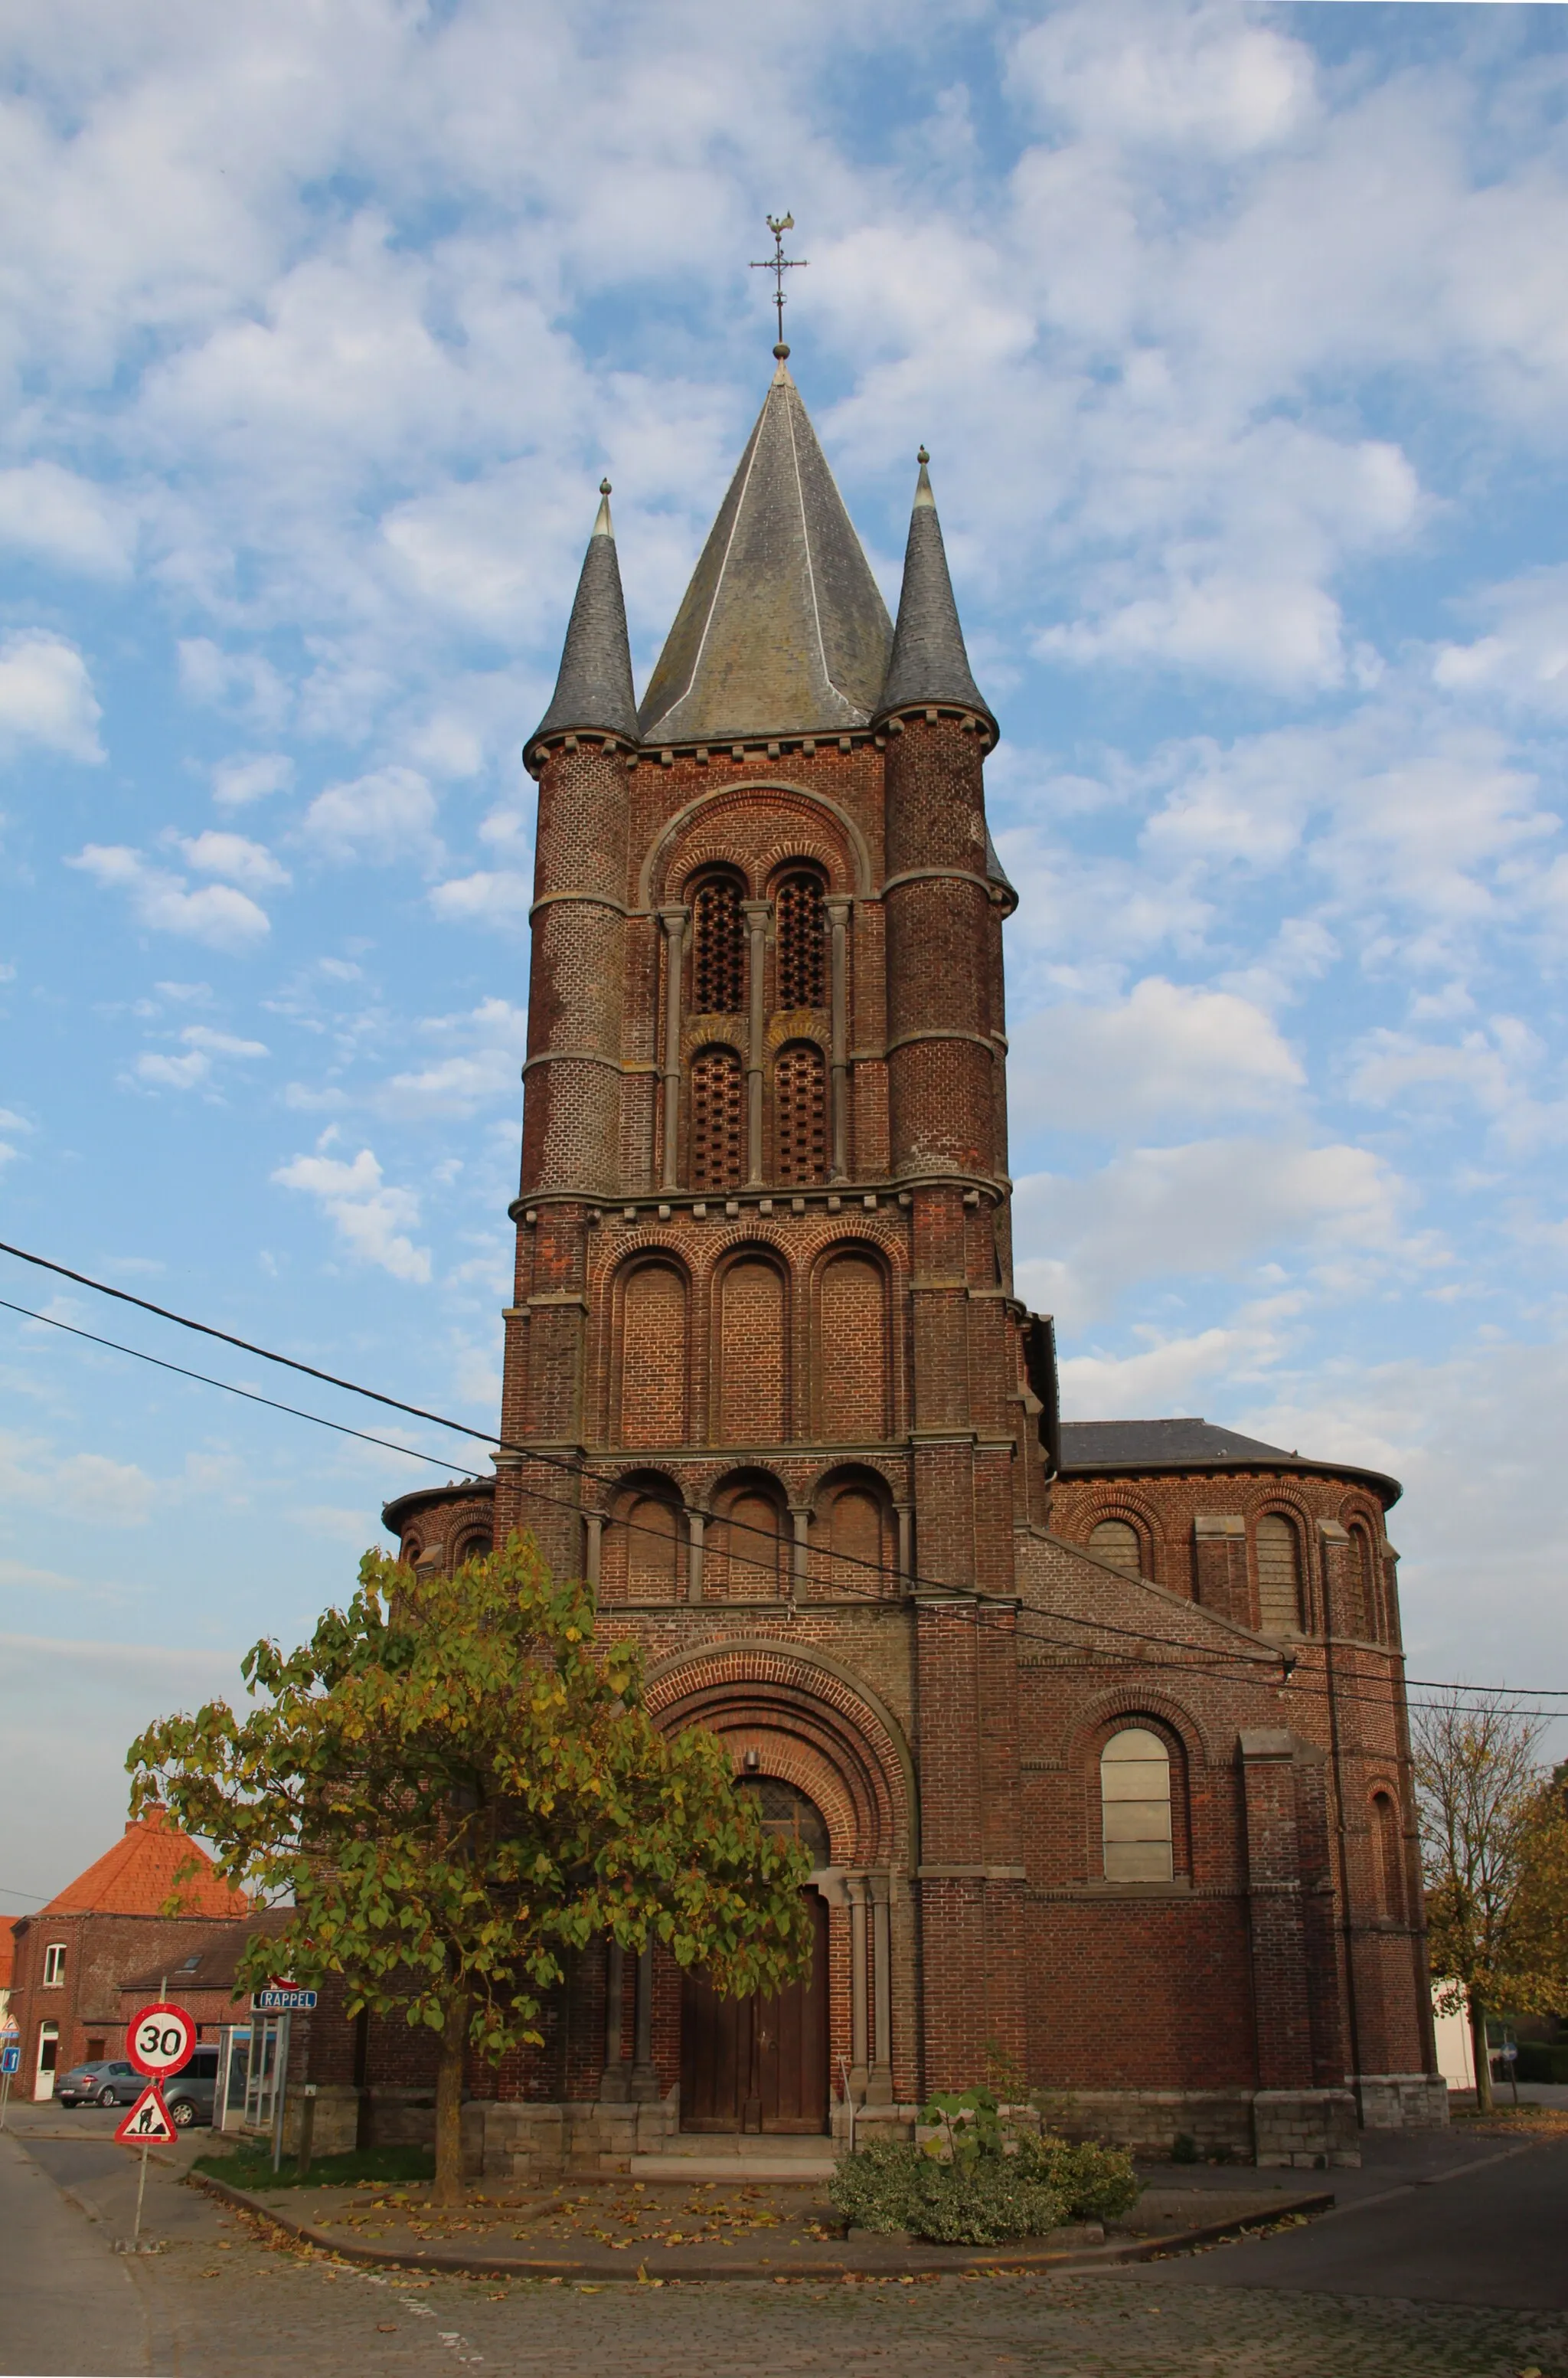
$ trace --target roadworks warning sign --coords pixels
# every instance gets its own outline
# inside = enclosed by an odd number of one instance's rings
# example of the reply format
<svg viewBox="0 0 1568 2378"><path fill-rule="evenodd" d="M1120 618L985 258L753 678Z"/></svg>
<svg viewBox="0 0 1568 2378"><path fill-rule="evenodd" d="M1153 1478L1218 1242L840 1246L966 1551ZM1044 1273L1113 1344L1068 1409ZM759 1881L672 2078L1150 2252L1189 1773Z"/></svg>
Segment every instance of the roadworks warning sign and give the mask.
<svg viewBox="0 0 1568 2378"><path fill-rule="evenodd" d="M117 2142L132 2144L173 2143L176 2136L175 2129L158 2084L152 2081L138 2098L114 2134Z"/></svg>

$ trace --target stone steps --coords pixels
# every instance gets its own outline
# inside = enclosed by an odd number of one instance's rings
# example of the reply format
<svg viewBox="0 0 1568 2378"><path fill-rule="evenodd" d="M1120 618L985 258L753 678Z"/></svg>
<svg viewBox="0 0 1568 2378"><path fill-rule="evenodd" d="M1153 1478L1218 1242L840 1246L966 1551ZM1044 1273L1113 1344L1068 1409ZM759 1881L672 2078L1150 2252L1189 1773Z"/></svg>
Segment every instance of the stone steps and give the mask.
<svg viewBox="0 0 1568 2378"><path fill-rule="evenodd" d="M623 2167L630 2180L689 2183L712 2181L731 2185L752 2183L821 2184L831 2178L836 2160L825 2143L812 2141L813 2154L786 2156L772 2153L702 2152L633 2155Z"/></svg>

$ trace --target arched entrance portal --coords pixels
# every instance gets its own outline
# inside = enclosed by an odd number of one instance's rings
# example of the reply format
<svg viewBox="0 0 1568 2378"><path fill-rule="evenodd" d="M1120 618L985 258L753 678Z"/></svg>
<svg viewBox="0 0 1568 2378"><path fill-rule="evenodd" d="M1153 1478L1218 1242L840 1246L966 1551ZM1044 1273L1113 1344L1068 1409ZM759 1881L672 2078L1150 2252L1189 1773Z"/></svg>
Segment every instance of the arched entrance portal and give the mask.
<svg viewBox="0 0 1568 2378"><path fill-rule="evenodd" d="M681 2114L683 2130L700 2132L823 2133L829 2127L829 1939L827 1904L809 1885L803 1893L813 1926L810 1973L777 1994L743 1999L723 1998L699 1974L683 1977L681 2028ZM819 1867L829 1863L828 1830L820 1811L805 1796L780 1780L740 1778L739 1786L757 1795L765 1826L806 1846Z"/></svg>

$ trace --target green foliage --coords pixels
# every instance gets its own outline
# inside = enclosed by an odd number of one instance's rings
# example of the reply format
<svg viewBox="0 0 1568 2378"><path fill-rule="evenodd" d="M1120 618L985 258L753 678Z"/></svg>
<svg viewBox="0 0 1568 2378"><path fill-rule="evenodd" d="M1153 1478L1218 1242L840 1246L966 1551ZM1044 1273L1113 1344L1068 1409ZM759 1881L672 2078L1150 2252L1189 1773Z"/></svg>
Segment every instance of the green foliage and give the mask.
<svg viewBox="0 0 1568 2378"><path fill-rule="evenodd" d="M633 1952L654 1937L727 1993L775 1989L799 1971L811 1937L800 1896L808 1855L765 1833L714 1737L695 1729L670 1739L647 1714L635 1645L595 1642L595 1609L588 1588L554 1582L531 1541L515 1536L502 1551L446 1575L419 1574L370 1552L348 1611L328 1610L307 1645L286 1655L269 1639L248 1652L242 1668L256 1707L240 1716L221 1700L150 1726L130 1750L132 1812L162 1799L186 1830L213 1843L221 1870L234 1883L295 1910L281 1936L254 1939L241 1962L241 1988L282 1973L304 1984L342 1976L350 2014L365 2007L466 2038L490 2059L539 2039L542 2000L563 1978L565 1957L604 1931Z"/></svg>
<svg viewBox="0 0 1568 2378"><path fill-rule="evenodd" d="M365 2184L404 2184L428 2182L434 2175L435 2159L432 2148L408 2145L364 2149L314 2157L307 2172L302 2176L293 2158L284 2157L278 2174L272 2171L269 2147L246 2144L229 2153L197 2156L194 2168L249 2192L305 2186L325 2188Z"/></svg>
<svg viewBox="0 0 1568 2378"><path fill-rule="evenodd" d="M1078 2144L1013 2123L987 2090L939 2094L923 2112L923 2126L933 2126L937 2134L921 2144L876 2140L836 2165L828 2191L834 2208L850 2225L881 2232L903 2231L931 2241L988 2245L1047 2233L1067 2222L1111 2219L1134 2203L1139 2188L1130 2157L1117 2151Z"/></svg>

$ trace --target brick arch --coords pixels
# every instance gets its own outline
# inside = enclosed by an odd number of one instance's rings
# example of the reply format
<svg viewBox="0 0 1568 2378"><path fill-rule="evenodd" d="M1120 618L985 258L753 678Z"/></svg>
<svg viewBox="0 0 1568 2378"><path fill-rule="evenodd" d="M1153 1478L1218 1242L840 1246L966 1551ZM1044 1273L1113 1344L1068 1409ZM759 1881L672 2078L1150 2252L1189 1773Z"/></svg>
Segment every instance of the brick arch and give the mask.
<svg viewBox="0 0 1568 2378"><path fill-rule="evenodd" d="M704 1599L752 1601L777 1598L784 1592L791 1571L790 1533L785 1490L772 1471L751 1462L726 1471L713 1482L708 1498L711 1512L704 1564Z"/></svg>
<svg viewBox="0 0 1568 2378"><path fill-rule="evenodd" d="M1083 1540L1083 1549L1089 1549L1089 1535L1103 1519L1119 1519L1132 1527L1139 1540L1143 1574L1157 1582L1169 1582L1169 1568L1162 1514L1155 1498L1118 1481L1095 1495L1087 1516L1088 1531Z"/></svg>
<svg viewBox="0 0 1568 2378"><path fill-rule="evenodd" d="M1265 1519L1282 1519L1293 1529L1297 1547L1299 1625L1305 1635L1318 1633L1326 1621L1322 1567L1314 1554L1316 1515L1301 1496L1282 1486L1271 1484L1248 1514L1248 1543L1251 1579L1262 1632L1262 1593L1258 1562L1258 1528Z"/></svg>
<svg viewBox="0 0 1568 2378"><path fill-rule="evenodd" d="M870 855L863 833L847 810L820 791L796 783L764 779L716 787L679 809L652 840L640 874L637 905L645 911L667 899L669 883L706 863L739 866L751 877L754 893L786 858L818 861L827 871L829 890L869 894L874 886ZM719 821L725 805L746 811L765 808L763 827L772 839L748 868Z"/></svg>
<svg viewBox="0 0 1568 2378"><path fill-rule="evenodd" d="M763 1771L793 1783L817 1804L828 1824L835 1865L912 1868L917 1856L916 1796L912 1760L896 1721L850 1673L825 1656L764 1639L734 1639L676 1655L650 1671L646 1706L664 1731L700 1724L725 1740L739 1765L747 1749L757 1749Z"/></svg>
<svg viewBox="0 0 1568 2378"><path fill-rule="evenodd" d="M604 1377L609 1394L604 1433L618 1443L629 1446L685 1443L689 1433L692 1402L690 1379L692 1282L689 1266L676 1248L654 1244L630 1249L616 1267L606 1303L609 1339ZM653 1273L669 1277L678 1292L664 1289L663 1298L646 1281ZM628 1435L628 1390L636 1434ZM634 1305L628 1345L628 1299ZM639 1308L645 1300L650 1307L645 1315Z"/></svg>
<svg viewBox="0 0 1568 2378"><path fill-rule="evenodd" d="M863 1234L848 1233L822 1248L812 1264L809 1278L813 1434L824 1441L878 1443L895 1435L899 1405L893 1272L885 1249ZM835 1300L830 1274L834 1265L869 1265L880 1285L880 1312L859 1309L866 1300L843 1295ZM870 1407L880 1405L880 1425ZM858 1342L874 1335L875 1344ZM855 1343L834 1342L847 1337Z"/></svg>
<svg viewBox="0 0 1568 2378"><path fill-rule="evenodd" d="M1082 1786L1085 1830L1084 1851L1090 1878L1103 1878L1105 1870L1103 1776L1103 1756L1107 1744L1119 1734L1134 1727L1151 1733L1166 1746L1169 1767L1172 1865L1175 1878L1192 1878L1194 1863L1191 1777L1193 1764L1192 1748L1186 1731L1158 1703L1161 1697L1137 1694L1135 1690L1126 1696L1129 1706L1102 1714L1097 1723L1081 1735L1082 1759L1075 1768Z"/></svg>
<svg viewBox="0 0 1568 2378"><path fill-rule="evenodd" d="M677 1479L656 1466L632 1467L618 1476L604 1496L605 1526L600 1555L600 1601L607 1606L676 1599L682 1588L686 1559L685 1500Z"/></svg>
<svg viewBox="0 0 1568 2378"><path fill-rule="evenodd" d="M1228 1769L1235 1759L1235 1735L1227 1732L1222 1747L1209 1723L1165 1690L1144 1687L1130 1679L1125 1685L1108 1687L1090 1698L1072 1713L1070 1729L1058 1737L1057 1753L1062 1766L1071 1771L1092 1757L1096 1759L1106 1732L1114 1725L1135 1723L1147 1716L1175 1734L1190 1765Z"/></svg>
<svg viewBox="0 0 1568 2378"><path fill-rule="evenodd" d="M709 1291L710 1312L708 1337L711 1373L708 1399L709 1432L712 1442L778 1444L788 1440L791 1433L794 1383L791 1358L794 1332L795 1283L788 1260L781 1247L765 1239L747 1237L730 1243L713 1267ZM744 1303L767 1302L760 1283L752 1283L755 1292L748 1301L736 1284L736 1274L755 1266L767 1267L778 1283L778 1327L760 1338L748 1337L750 1326ZM777 1375L765 1366L776 1361Z"/></svg>
<svg viewBox="0 0 1568 2378"><path fill-rule="evenodd" d="M811 1492L813 1530L810 1552L810 1575L813 1593L838 1599L868 1599L895 1592L899 1589L897 1540L892 1491L880 1466L858 1461L837 1463L820 1475Z"/></svg>

